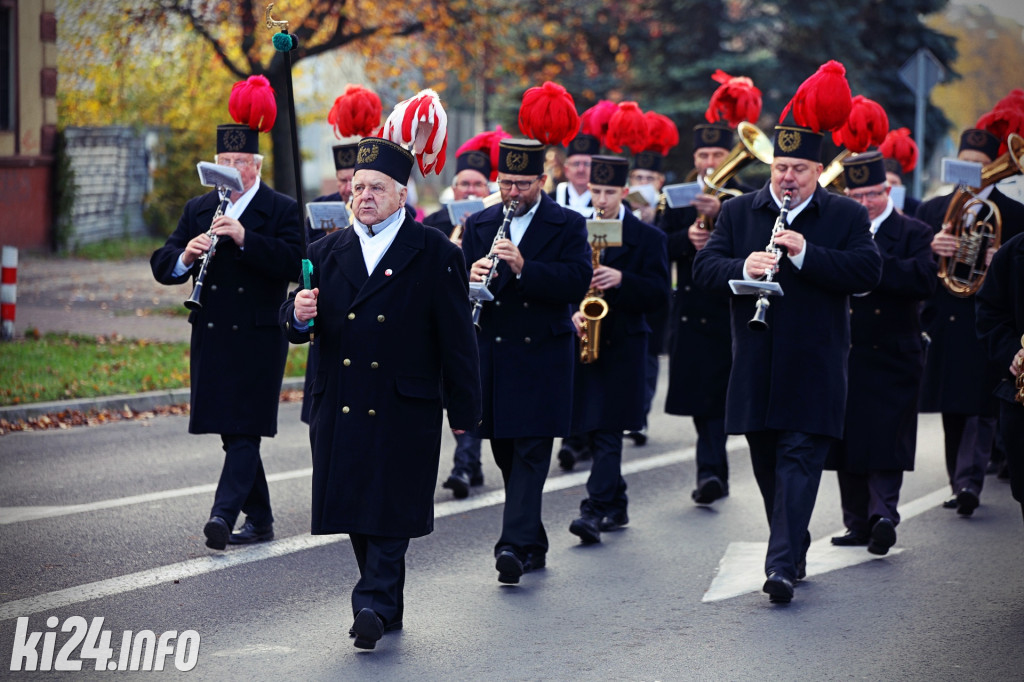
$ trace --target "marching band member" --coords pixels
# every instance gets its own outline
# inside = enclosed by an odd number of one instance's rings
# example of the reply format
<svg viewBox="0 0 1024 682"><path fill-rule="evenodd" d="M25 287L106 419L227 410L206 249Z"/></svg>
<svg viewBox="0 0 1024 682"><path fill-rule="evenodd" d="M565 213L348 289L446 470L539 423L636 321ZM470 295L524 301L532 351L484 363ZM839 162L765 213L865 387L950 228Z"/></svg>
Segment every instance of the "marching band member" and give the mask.
<svg viewBox="0 0 1024 682"><path fill-rule="evenodd" d="M942 505L947 508L955 508L960 516L971 516L980 503L980 497L996 431L997 403L992 393L1005 368L990 362L976 331L975 296L956 297L942 285L923 307L921 317L922 325L931 342L927 352L919 409L923 413L941 412L944 433L946 467L953 496ZM936 257L952 257L956 252L960 242L951 232L953 226L942 223L954 194L949 194L924 201L915 216L930 226L934 233L931 248ZM999 156L1001 140L989 131L974 127L961 133L958 159L987 165ZM1002 223L1002 240L1006 241L1024 229L1024 205L1007 197L993 184L978 191L978 197L992 201L1000 211Z"/></svg>
<svg viewBox="0 0 1024 682"><path fill-rule="evenodd" d="M600 542L600 532L618 528L628 523L626 485L621 473L623 431L637 429L642 425L645 388L644 372L650 327L644 316L661 308L668 299L669 282L664 233L640 221L621 203L627 192L628 160L619 157L593 156L589 188L598 218L622 221L622 244L601 250L599 265L594 269L591 286L608 305L610 310L600 322L598 356L594 362L576 364L574 379L572 433L583 435L594 462L587 483L587 497L582 502L580 515L568 529L586 544ZM583 334L584 316L578 309L572 317L578 335ZM597 334L593 321L587 321L587 334Z"/></svg>
<svg viewBox="0 0 1024 682"><path fill-rule="evenodd" d="M850 341L848 295L874 289L881 275L881 260L870 234L867 211L851 199L831 193L819 186L822 131L841 126L850 110L851 98L843 66L831 60L803 84L780 118L794 105L795 126L777 125L770 181L760 190L724 202L711 237L694 259L694 281L701 287L726 292L730 280L759 280L771 272L785 295L773 297L766 313L767 332L747 328L754 304L749 296L731 299L733 361L726 401L726 432L746 435L752 463L770 527L764 589L773 603L788 603L793 597L794 581L804 578L810 538L808 527L830 442L842 436L847 388L847 359ZM790 206L784 221L779 207ZM817 98L806 94L815 87Z"/></svg>
<svg viewBox="0 0 1024 682"><path fill-rule="evenodd" d="M492 451L503 476L506 499L501 533L494 549L499 582L518 583L522 573L545 566L548 541L541 518L542 491L550 464L554 437L567 435L570 429L573 369L575 364L574 331L570 313L586 293L593 274L584 220L577 212L562 208L543 192L544 145L537 140L513 138L501 141L497 180L503 202L469 217L462 242L472 281L483 282L491 268L491 251L499 258L490 288L496 299L481 306L479 341L483 398L483 419L477 434L491 440ZM511 200L518 202L505 239L494 240Z"/></svg>
<svg viewBox="0 0 1024 682"><path fill-rule="evenodd" d="M889 196L884 159L878 151L849 156L844 162L845 194L867 208L873 238L882 258L882 281L870 292L850 298L851 347L849 361L849 383L843 440L833 443L825 468L837 470L846 535L831 538L832 545L865 546L873 554L886 554L896 540L896 528L900 519L897 508L904 471L913 471L917 429L917 406L925 352L920 333L919 304L933 293L938 283L935 263L931 253L931 228L896 211Z"/></svg>
<svg viewBox="0 0 1024 682"><path fill-rule="evenodd" d="M260 450L261 438L276 435L279 402L288 346L276 325L276 311L287 296L288 283L299 278L303 239L299 210L295 200L276 192L260 180L263 157L258 154L258 131L247 124L217 126L217 164L236 167L242 177L243 192L232 192L226 211L212 222L220 201L216 190L188 201L175 231L150 259L154 278L164 284L181 284L201 269L199 257L210 249L209 229L217 239L216 256L208 263L200 309L191 311L190 379L191 387L189 433L220 433L225 457L210 516L203 530L208 548L223 550L227 544L244 544L272 540L274 520ZM231 533L241 511L247 517L239 533Z"/></svg>
<svg viewBox="0 0 1024 682"><path fill-rule="evenodd" d="M554 198L559 205L576 211L585 218L592 218L594 209L591 195L588 187L592 156L601 153L601 142L598 137L585 133L579 133L569 143L566 150L566 159L563 167L567 180L556 185Z"/></svg>
<svg viewBox="0 0 1024 682"><path fill-rule="evenodd" d="M406 188L414 158L404 147L389 140L365 137L359 144L353 183L354 227L328 235L311 246L308 257L314 263L312 289L302 289L281 308L281 322L291 343L308 342L308 322L315 319L315 342L310 352L317 357L318 372L313 384L310 435L313 459L312 534L348 533L361 575L352 592L354 646L371 650L385 632L401 629L404 609L405 556L410 540L433 531L433 497L440 456L443 396L450 426L457 435L475 426L480 415L479 361L469 311L464 259L460 250L435 229L426 228L405 213Z"/></svg>

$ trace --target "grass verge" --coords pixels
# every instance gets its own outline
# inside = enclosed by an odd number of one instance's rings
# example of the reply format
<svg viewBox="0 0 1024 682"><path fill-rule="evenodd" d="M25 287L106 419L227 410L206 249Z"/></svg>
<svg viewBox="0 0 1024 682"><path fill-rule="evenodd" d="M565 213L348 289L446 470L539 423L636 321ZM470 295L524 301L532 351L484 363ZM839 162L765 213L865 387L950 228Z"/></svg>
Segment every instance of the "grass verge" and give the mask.
<svg viewBox="0 0 1024 682"><path fill-rule="evenodd" d="M0 365L4 379L0 388L0 405L16 405L56 400L73 399L187 387L189 383L189 344L154 342L117 337L102 337L50 333L38 338L27 338L0 344ZM290 346L285 377L299 377L304 376L307 350L305 346Z"/></svg>

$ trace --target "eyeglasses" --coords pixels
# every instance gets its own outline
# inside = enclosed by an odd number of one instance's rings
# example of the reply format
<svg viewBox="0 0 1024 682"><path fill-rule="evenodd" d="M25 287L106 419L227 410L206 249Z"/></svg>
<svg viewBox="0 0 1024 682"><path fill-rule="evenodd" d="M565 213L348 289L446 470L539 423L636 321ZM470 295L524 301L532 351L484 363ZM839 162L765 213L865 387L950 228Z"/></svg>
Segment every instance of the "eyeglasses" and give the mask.
<svg viewBox="0 0 1024 682"><path fill-rule="evenodd" d="M860 192L855 193L851 192L848 196L856 201L870 200L879 199L888 193L884 190L874 190L870 191Z"/></svg>
<svg viewBox="0 0 1024 682"><path fill-rule="evenodd" d="M538 179L532 180L523 180L517 181L499 180L497 183L502 190L509 191L514 185L520 192L524 192L530 189L531 187Z"/></svg>
<svg viewBox="0 0 1024 682"><path fill-rule="evenodd" d="M487 189L487 183L481 182L460 181L455 184L455 187L462 190L477 189Z"/></svg>
<svg viewBox="0 0 1024 682"><path fill-rule="evenodd" d="M576 161L567 162L564 166L571 168L576 168L580 169L584 168L588 168L588 169L592 167L592 161L578 160Z"/></svg>
<svg viewBox="0 0 1024 682"><path fill-rule="evenodd" d="M217 161L217 165L239 168L239 169L247 167L252 164L252 160L246 158L234 159L218 157Z"/></svg>

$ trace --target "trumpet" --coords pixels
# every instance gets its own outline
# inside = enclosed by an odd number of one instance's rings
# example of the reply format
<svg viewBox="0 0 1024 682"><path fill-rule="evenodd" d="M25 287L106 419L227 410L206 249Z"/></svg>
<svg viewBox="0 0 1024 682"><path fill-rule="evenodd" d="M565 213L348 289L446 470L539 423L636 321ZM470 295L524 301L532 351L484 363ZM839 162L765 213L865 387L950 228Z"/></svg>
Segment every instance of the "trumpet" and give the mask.
<svg viewBox="0 0 1024 682"><path fill-rule="evenodd" d="M960 187L954 192L942 223L952 225L952 233L958 240L957 250L952 257L940 257L938 275L946 289L956 297L969 297L979 290L987 273L986 252L999 248L1001 236L1001 214L995 203L990 200L980 198L972 188ZM1012 132L1007 139L1008 151L991 163L983 167L981 189L1024 171L1024 138Z"/></svg>
<svg viewBox="0 0 1024 682"><path fill-rule="evenodd" d="M511 199L505 211L503 221L496 233L492 242L489 255L491 265L482 283L470 282L470 297L473 301L472 320L475 327L479 330L480 326L479 320L483 302L493 300L493 295L489 290L489 286L498 265L500 259L494 252L496 246L499 241L506 238L511 222L519 203L519 199Z"/></svg>
<svg viewBox="0 0 1024 682"><path fill-rule="evenodd" d="M783 203L778 217L773 227L770 240L766 248L768 252L773 254L777 262L781 254L781 249L775 245L775 238L778 232L787 228L787 218L792 197L792 190L786 190L783 199ZM758 294L754 316L748 323L748 328L752 331L766 331L769 327L766 321L766 314L770 305L768 293L762 289ZM766 275L766 281L771 282L773 278L773 269L769 269Z"/></svg>
<svg viewBox="0 0 1024 682"><path fill-rule="evenodd" d="M220 198L220 202L211 222L207 235L211 240L211 245L208 251L198 257L201 262L199 271L196 277L193 290L188 299L184 302L184 306L190 310L194 311L202 309L202 304L200 300L209 264L215 254L219 237L213 233L213 223L224 214L228 204L229 190L218 186L218 194Z"/></svg>
<svg viewBox="0 0 1024 682"><path fill-rule="evenodd" d="M608 304L603 298L603 293L596 287L591 287L586 296L580 305L580 312L584 317L580 329L580 361L583 365L595 362L599 356L601 322L607 315L610 309ZM592 266L595 271L600 264L600 257L602 249L598 244L594 244L592 251ZM603 209L598 208L594 210L597 218L603 218Z"/></svg>

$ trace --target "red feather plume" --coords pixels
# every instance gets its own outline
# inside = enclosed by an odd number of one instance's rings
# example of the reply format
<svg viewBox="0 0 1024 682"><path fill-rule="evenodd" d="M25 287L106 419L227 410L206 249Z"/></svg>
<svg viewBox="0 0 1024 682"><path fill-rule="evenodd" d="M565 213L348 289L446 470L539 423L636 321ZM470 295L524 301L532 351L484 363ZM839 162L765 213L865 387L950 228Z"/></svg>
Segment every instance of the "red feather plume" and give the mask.
<svg viewBox="0 0 1024 682"><path fill-rule="evenodd" d="M253 75L244 81L240 81L234 84L229 99L229 114L238 123L246 125L261 132L267 132L272 128L276 120L277 106L274 92L267 78L261 75Z"/></svg>
<svg viewBox="0 0 1024 682"><path fill-rule="evenodd" d="M604 144L604 140L607 135L609 121L618 109L617 105L613 102L609 100L602 100L582 113L581 118L582 126L580 131L584 134L591 135L601 141L602 147Z"/></svg>
<svg viewBox="0 0 1024 682"><path fill-rule="evenodd" d="M834 143L844 147L854 153L863 153L873 146L881 145L885 141L889 128L889 123L887 115L882 106L876 102L861 95L853 97L851 110L846 122L837 130L833 132L832 137Z"/></svg>
<svg viewBox="0 0 1024 682"><path fill-rule="evenodd" d="M365 87L358 85L348 84L344 93L336 99L327 117L328 123L333 127L336 137L340 138L353 136L364 137L371 135L380 123L383 109L381 101L378 95Z"/></svg>
<svg viewBox="0 0 1024 682"><path fill-rule="evenodd" d="M797 125L809 128L815 132L832 131L842 126L848 117L852 106L852 98L850 88L845 76L846 70L842 64L833 59L824 64L810 77L801 84L796 93L783 110L779 120L783 121L792 106L793 118Z"/></svg>
<svg viewBox="0 0 1024 682"><path fill-rule="evenodd" d="M916 142L912 139L908 128L904 127L890 131L883 142L879 146L879 151L887 158L891 158L899 162L903 173L909 173L916 167L918 156L918 148Z"/></svg>
<svg viewBox="0 0 1024 682"><path fill-rule="evenodd" d="M668 154L670 150L679 144L679 133L676 124L668 117L653 111L644 112L644 117L648 125L648 139L643 151L651 151L659 153L664 156Z"/></svg>
<svg viewBox="0 0 1024 682"><path fill-rule="evenodd" d="M999 155L1003 154L1008 150L1007 139L1012 132L1024 136L1024 91L1016 89L998 102L994 109L980 118L975 127L988 131L997 137L1000 141Z"/></svg>
<svg viewBox="0 0 1024 682"><path fill-rule="evenodd" d="M713 80L721 84L712 95L709 106L705 113L705 117L711 124L724 118L733 129L742 121L756 122L760 116L762 107L762 95L760 90L754 86L752 80L748 77L734 77L719 69L711 76Z"/></svg>
<svg viewBox="0 0 1024 682"><path fill-rule="evenodd" d="M623 147L628 147L631 153L638 153L646 147L648 140L648 125L643 113L637 103L632 101L619 103L617 112L610 118L605 144L612 152L621 154Z"/></svg>
<svg viewBox="0 0 1024 682"><path fill-rule="evenodd" d="M500 140L512 137L506 132L498 125L494 131L486 131L473 136L459 147L456 151L456 157L465 152L474 150L484 152L489 155L491 166L490 180L493 182L497 179L500 150Z"/></svg>
<svg viewBox="0 0 1024 682"><path fill-rule="evenodd" d="M524 93L519 112L518 122L521 132L528 137L539 141L547 145L566 145L577 135L580 125L580 119L572 96L561 86L548 80L543 85L530 88Z"/></svg>

